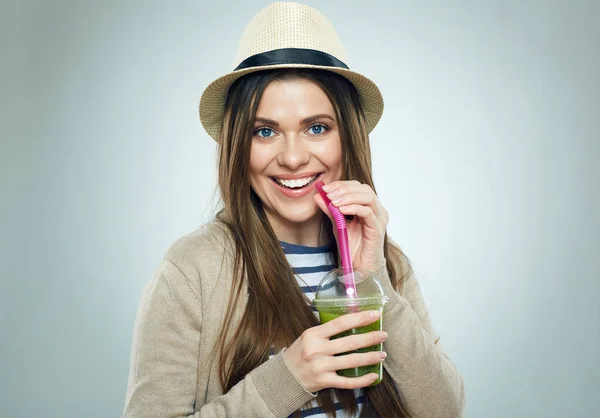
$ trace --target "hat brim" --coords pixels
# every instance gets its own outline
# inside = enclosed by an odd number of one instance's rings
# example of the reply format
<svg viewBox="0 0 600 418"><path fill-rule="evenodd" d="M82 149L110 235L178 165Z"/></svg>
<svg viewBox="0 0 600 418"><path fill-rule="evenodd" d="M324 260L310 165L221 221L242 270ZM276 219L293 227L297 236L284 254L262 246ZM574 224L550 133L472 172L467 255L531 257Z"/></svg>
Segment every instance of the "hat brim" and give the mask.
<svg viewBox="0 0 600 418"><path fill-rule="evenodd" d="M201 122L205 130L217 143L224 114L225 101L230 86L238 79L246 74L273 69L294 68L310 68L334 72L348 79L357 89L365 115L368 133L374 129L383 114L383 99L380 91L374 82L361 74L344 68L301 64L280 64L269 66L252 67L232 72L215 80L206 88L201 97L199 105L199 114Z"/></svg>

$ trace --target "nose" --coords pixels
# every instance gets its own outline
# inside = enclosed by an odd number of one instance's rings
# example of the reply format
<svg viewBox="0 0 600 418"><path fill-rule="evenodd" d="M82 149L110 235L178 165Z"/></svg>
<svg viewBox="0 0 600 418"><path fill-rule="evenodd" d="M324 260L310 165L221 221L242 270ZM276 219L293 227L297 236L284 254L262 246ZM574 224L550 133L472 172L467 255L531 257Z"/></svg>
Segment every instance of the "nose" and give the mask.
<svg viewBox="0 0 600 418"><path fill-rule="evenodd" d="M297 170L309 162L310 158L310 153L306 146L301 139L294 135L286 135L283 141L281 141L281 148L277 156L277 161L279 165L284 166L293 171Z"/></svg>

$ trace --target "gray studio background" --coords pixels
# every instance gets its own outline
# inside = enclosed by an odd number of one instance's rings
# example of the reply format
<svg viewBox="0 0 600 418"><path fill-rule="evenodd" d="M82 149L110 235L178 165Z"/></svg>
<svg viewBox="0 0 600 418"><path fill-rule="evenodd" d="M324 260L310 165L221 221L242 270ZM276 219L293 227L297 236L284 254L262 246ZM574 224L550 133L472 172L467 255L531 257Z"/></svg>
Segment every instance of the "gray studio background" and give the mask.
<svg viewBox="0 0 600 418"><path fill-rule="evenodd" d="M372 135L375 177L381 199L391 213L389 231L411 257L444 347L465 377L469 418L522 417L597 417L600 406L600 231L599 142L600 6L592 1L338 1L309 1L333 21L348 51L350 65L378 82L387 103L383 119ZM211 218L215 177L215 145L202 130L197 114L198 97L209 82L229 70L245 23L268 1L24 1L1 4L2 70L0 181L0 417L103 418L122 416L133 326L141 291L171 242Z"/></svg>

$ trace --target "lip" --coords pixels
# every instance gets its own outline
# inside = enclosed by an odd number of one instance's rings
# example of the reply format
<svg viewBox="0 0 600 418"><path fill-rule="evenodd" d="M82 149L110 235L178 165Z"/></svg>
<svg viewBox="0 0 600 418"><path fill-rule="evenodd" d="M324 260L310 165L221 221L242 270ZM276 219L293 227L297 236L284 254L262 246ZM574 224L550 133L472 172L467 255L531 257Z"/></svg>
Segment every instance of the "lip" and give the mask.
<svg viewBox="0 0 600 418"><path fill-rule="evenodd" d="M313 182L308 185L298 189L290 189L283 186L278 183L273 177L269 177L269 179L274 186L284 195L291 198L301 198L313 193L317 191L315 189L313 186L315 182L321 180L325 173L321 173ZM278 178L283 179L293 179L311 177L319 173L317 172L312 174L308 173L299 175L291 176L277 176Z"/></svg>
<svg viewBox="0 0 600 418"><path fill-rule="evenodd" d="M308 173L303 173L291 175L282 175L272 176L280 179L287 180L301 179L304 178L312 177L320 173L321 172L306 172Z"/></svg>

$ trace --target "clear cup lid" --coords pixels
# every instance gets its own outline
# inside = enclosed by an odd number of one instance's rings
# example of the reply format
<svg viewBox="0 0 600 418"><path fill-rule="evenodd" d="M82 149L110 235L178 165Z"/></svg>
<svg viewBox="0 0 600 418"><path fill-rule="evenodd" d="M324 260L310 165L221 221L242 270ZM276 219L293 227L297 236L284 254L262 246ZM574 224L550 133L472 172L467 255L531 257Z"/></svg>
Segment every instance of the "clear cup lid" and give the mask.
<svg viewBox="0 0 600 418"><path fill-rule="evenodd" d="M341 268L337 268L327 273L318 285L313 303L316 308L331 307L341 307L348 306L349 304L361 306L376 305L384 305L389 299L385 294L382 286L379 280L373 275L360 269L354 270L354 280L356 288L356 295L353 297L348 297L346 289L346 279Z"/></svg>

